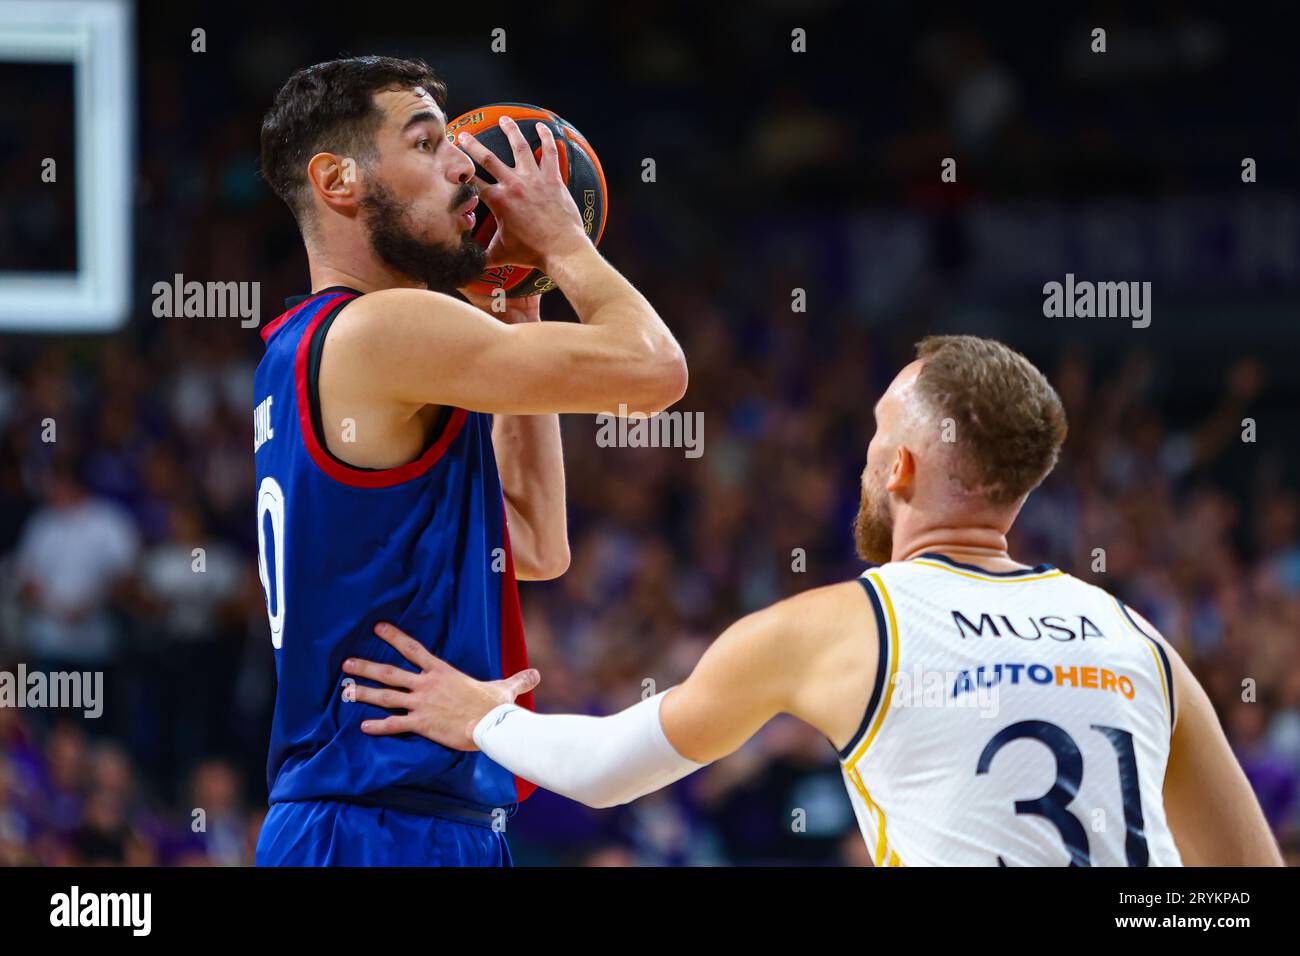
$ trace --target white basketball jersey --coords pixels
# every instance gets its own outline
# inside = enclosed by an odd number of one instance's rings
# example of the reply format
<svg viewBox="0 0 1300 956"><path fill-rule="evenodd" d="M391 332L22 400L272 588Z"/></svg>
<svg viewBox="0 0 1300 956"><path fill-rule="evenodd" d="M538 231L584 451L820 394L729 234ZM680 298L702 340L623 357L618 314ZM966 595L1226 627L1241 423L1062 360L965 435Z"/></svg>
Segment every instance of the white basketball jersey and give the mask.
<svg viewBox="0 0 1300 956"><path fill-rule="evenodd" d="M1047 565L1009 573L992 573L933 553L871 569L860 578L874 607L880 638L880 667L859 733L840 754L842 770L864 839L877 865L1136 866L1182 865L1165 816L1162 793L1173 722L1172 673L1164 649L1138 627L1123 604L1106 592Z"/></svg>

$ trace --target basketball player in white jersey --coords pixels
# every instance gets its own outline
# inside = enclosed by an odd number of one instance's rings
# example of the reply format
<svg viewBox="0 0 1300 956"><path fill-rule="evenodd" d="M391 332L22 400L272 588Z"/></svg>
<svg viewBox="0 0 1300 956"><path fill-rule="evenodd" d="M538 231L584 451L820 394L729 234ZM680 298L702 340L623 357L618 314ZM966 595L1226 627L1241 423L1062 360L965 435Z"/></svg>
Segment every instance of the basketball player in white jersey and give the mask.
<svg viewBox="0 0 1300 956"><path fill-rule="evenodd" d="M776 714L791 714L821 731L836 749L864 839L877 865L1108 866L1281 865L1280 854L1257 801L1223 734L1206 694L1176 653L1148 622L1103 590L1049 566L1026 567L1009 557L1006 536L1026 498L1054 466L1067 427L1059 398L1042 374L1020 355L994 340L959 336L926 338L876 406L876 432L868 450L855 536L862 559L879 563L856 581L811 590L750 615L723 632L685 682L609 717L533 714L512 702L540 679L531 669L494 683L477 682L430 655L418 642L385 624L376 629L420 671L348 661L344 671L387 687L356 686L356 699L403 713L362 723L373 734L417 732L450 747L481 750L507 769L546 788L598 808L628 802L733 752Z"/></svg>

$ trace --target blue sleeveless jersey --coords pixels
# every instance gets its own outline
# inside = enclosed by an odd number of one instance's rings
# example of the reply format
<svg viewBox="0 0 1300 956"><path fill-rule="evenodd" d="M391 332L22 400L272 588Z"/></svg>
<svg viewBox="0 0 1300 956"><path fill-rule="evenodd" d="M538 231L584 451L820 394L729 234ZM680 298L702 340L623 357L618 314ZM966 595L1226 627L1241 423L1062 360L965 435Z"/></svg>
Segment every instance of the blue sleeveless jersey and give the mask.
<svg viewBox="0 0 1300 956"><path fill-rule="evenodd" d="M344 307L361 293L338 286L306 297L262 329L267 349L256 371L254 405L259 570L267 602L278 681L268 763L270 803L328 798L416 812L444 813L459 810L474 818L515 807L533 788L478 752L456 752L415 735L367 736L358 728L362 720L390 715L380 707L343 700L343 660L352 656L410 669L411 665L372 632L376 622L392 622L450 664L476 678L492 681L517 671L527 663L515 575L510 552L503 497L490 435L491 416L461 409L444 409L441 430L418 459L398 468L375 470L353 467L332 456L321 437L314 373L330 322L348 320Z"/></svg>

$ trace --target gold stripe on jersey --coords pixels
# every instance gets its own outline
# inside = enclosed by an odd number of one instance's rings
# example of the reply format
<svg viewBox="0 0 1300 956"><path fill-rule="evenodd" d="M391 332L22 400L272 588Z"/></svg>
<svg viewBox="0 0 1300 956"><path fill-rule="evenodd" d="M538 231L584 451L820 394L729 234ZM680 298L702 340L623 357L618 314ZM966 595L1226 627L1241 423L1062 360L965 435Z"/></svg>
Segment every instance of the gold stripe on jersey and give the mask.
<svg viewBox="0 0 1300 956"><path fill-rule="evenodd" d="M857 748L844 763L850 767L856 764L862 757L879 731L890 705L898 663L898 631L895 609L882 580L875 572L869 572L866 576L872 583L886 611L888 638L888 669L876 715L874 716L871 727Z"/></svg>
<svg viewBox="0 0 1300 956"><path fill-rule="evenodd" d="M880 866L884 855L887 842L885 831L885 819L883 811L876 806L855 768L849 767L846 771L847 775L862 798L869 813L875 816L877 823L877 830L873 860L874 866Z"/></svg>
<svg viewBox="0 0 1300 956"><path fill-rule="evenodd" d="M1164 666L1153 640L1136 626L1114 595L1109 595L1125 625L1137 635L1149 651L1154 661L1162 690L1162 694L1167 716L1172 724L1173 715L1170 691L1166 681Z"/></svg>
<svg viewBox="0 0 1300 956"><path fill-rule="evenodd" d="M907 563L917 564L939 569L976 580L993 583L1019 583L1043 580L1061 576L1065 573L1056 568L1036 575L1016 576L987 576L956 568L942 563L916 557Z"/></svg>
<svg viewBox="0 0 1300 956"><path fill-rule="evenodd" d="M866 577L871 582L885 609L888 635L888 669L879 704L870 728L857 748L844 763L847 775L863 798L868 808L878 819L878 831L874 859L875 866L900 866L901 862L897 854L889 847L886 832L886 816L883 810L871 797L855 766L864 755L881 728L891 700L899 660L897 619L893 604L881 579L875 572L867 573Z"/></svg>
<svg viewBox="0 0 1300 956"><path fill-rule="evenodd" d="M889 866L896 867L902 865L899 856L888 844L886 821L886 816L883 810L871 797L856 768L846 768L847 775L862 798L867 808L877 819L877 831L872 863L878 867Z"/></svg>

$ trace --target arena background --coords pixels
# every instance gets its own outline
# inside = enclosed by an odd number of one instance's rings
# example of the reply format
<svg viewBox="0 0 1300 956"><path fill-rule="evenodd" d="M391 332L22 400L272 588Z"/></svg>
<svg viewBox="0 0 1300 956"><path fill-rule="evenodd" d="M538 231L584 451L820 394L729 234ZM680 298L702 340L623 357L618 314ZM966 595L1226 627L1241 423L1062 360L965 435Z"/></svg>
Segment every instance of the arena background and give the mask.
<svg viewBox="0 0 1300 956"><path fill-rule="evenodd" d="M87 334L56 306L5 316L0 334L0 670L46 666L105 672L103 716L0 707L0 864L248 864L265 801L264 762L274 684L272 653L256 568L250 394L261 339L237 318L156 318L153 284L185 280L259 282L262 323L308 280L293 220L257 175L260 114L292 69L346 53L422 55L450 81L452 114L497 99L541 103L580 127L601 155L611 190L604 252L657 306L686 348L692 384L679 409L704 415L704 450L599 447L592 417L564 418L573 564L561 581L521 587L530 655L543 674L540 709L610 712L683 677L710 638L739 615L799 590L857 575L850 530L875 399L920 335L947 330L994 335L1018 347L1048 372L1066 403L1072 428L1061 465L1026 506L1012 542L1020 560L1050 562L1118 593L1169 635L1204 682L1291 862L1300 857L1300 371L1300 207L1295 193L1300 96L1286 6L1094 3L987 6L763 2L729 5L555 3L540 8L270 4L232 0L214 5L148 4L128 9L127 110L90 150L71 114L86 85L70 68L29 62L0 41L0 303L22 273L62 274L85 266L77 190L105 189L113 144L126 146L130 240L129 265L120 329ZM867 864L830 746L802 725L777 720L738 755L633 806L600 813L540 792L509 823L516 861L529 864ZM1044 318L1042 285L1071 273L1084 280L1152 282L1151 326L1116 318ZM569 317L560 295L549 294L544 317ZM1090 51L1095 27L1107 30L1107 52ZM956 159L956 182L940 181L945 157ZM792 51L792 30L806 30L807 53ZM204 548L206 572L191 573L193 548ZM506 53L491 52L496 27L506 30ZM45 159L56 159L58 179L42 181Z"/></svg>

